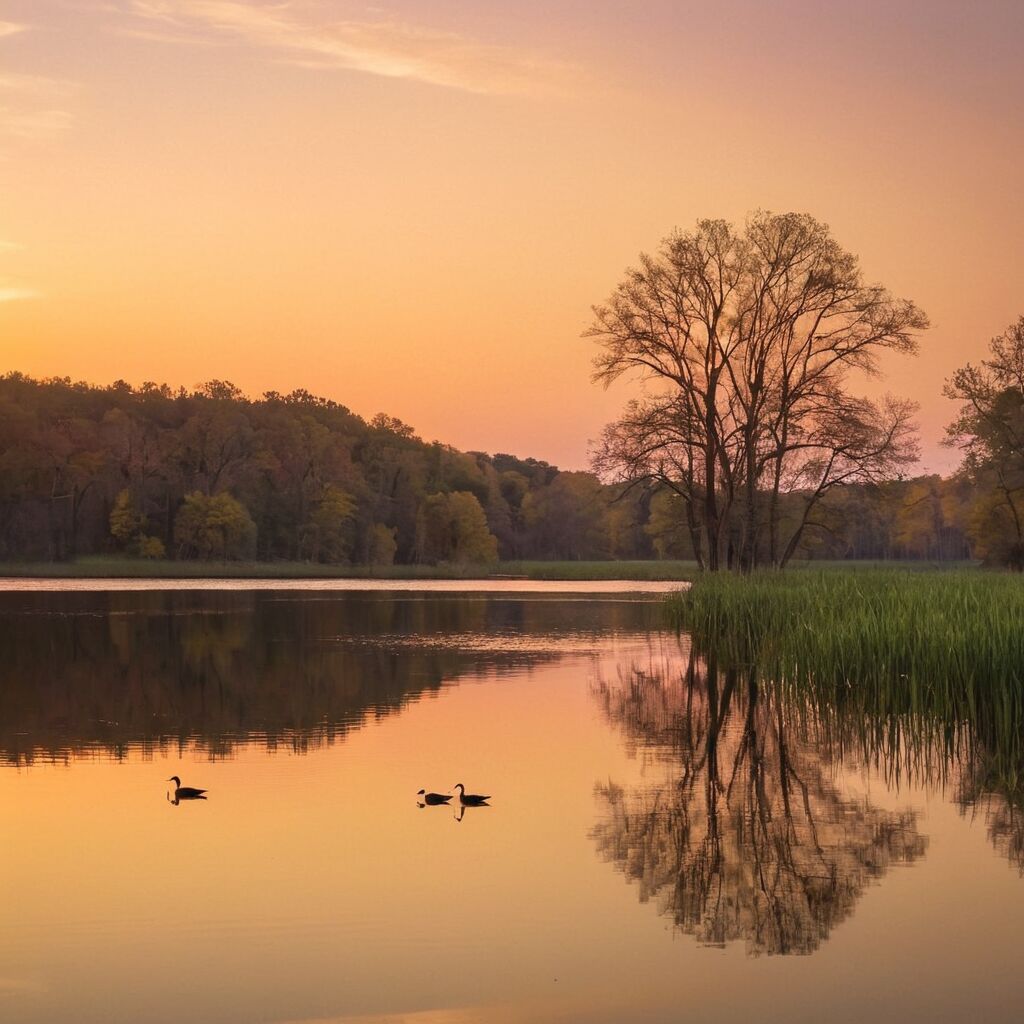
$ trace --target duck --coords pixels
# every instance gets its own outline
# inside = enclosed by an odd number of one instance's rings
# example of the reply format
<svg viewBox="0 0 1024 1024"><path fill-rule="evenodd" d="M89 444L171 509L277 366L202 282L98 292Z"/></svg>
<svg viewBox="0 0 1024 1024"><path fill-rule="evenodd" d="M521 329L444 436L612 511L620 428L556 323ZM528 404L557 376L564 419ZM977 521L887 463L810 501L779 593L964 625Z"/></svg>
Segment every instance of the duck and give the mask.
<svg viewBox="0 0 1024 1024"><path fill-rule="evenodd" d="M175 782L175 800L206 799L205 794L208 790L189 787L182 787L180 777L174 776L166 780Z"/></svg>
<svg viewBox="0 0 1024 1024"><path fill-rule="evenodd" d="M433 806L447 804L452 798L451 794L428 793L423 788L416 794L422 798L422 803Z"/></svg>
<svg viewBox="0 0 1024 1024"><path fill-rule="evenodd" d="M464 785L460 783L452 787L459 790L460 804L463 806L482 806L486 805L486 801L490 799L490 796L465 793Z"/></svg>

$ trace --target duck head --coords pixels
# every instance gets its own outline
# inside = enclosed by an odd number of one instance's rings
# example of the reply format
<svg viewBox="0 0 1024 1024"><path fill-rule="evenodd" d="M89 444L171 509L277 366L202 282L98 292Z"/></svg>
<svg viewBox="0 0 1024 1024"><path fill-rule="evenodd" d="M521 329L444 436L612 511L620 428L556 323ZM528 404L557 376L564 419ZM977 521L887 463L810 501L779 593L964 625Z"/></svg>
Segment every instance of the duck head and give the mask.
<svg viewBox="0 0 1024 1024"><path fill-rule="evenodd" d="M167 781L171 781L175 782L176 788L180 788L180 778L176 776L171 776Z"/></svg>

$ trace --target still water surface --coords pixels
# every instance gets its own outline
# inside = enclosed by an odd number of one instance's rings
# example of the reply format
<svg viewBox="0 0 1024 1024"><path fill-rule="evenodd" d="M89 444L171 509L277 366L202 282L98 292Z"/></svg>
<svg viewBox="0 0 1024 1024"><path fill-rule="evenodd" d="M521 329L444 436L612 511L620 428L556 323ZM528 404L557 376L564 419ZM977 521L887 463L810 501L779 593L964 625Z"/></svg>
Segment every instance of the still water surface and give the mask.
<svg viewBox="0 0 1024 1024"><path fill-rule="evenodd" d="M842 725L743 677L712 671L683 638L662 631L657 593L558 593L228 591L25 592L0 594L0 901L0 1020L23 1022L340 1022L442 1024L596 1021L1016 1021L1024 1017L1022 827L1010 804L977 790L954 758L910 764L893 745L875 749L851 742ZM418 788L448 791L457 782L494 797L489 808L417 807ZM169 803L166 778L210 789L207 801Z"/></svg>

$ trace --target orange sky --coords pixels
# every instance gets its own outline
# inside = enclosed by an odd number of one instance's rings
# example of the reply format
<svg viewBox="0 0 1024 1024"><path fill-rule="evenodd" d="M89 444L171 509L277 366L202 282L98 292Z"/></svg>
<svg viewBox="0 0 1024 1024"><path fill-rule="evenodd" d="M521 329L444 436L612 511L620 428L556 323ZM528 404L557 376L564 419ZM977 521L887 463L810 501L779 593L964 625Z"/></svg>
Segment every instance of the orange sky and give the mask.
<svg viewBox="0 0 1024 1024"><path fill-rule="evenodd" d="M186 383L225 377L250 392L307 387L367 415L384 410L457 447L535 455L571 468L585 464L587 443L629 396L626 386L605 394L588 380L593 344L580 338L592 303L603 300L637 252L704 215L740 220L752 208L810 211L861 257L868 276L921 304L935 323L918 359L893 361L886 387L921 401L926 469L952 464L937 443L952 409L940 395L943 380L1024 311L1024 63L1024 4L1009 2L721 3L536 0L349 3L344 0L0 0L0 368L89 379Z"/></svg>

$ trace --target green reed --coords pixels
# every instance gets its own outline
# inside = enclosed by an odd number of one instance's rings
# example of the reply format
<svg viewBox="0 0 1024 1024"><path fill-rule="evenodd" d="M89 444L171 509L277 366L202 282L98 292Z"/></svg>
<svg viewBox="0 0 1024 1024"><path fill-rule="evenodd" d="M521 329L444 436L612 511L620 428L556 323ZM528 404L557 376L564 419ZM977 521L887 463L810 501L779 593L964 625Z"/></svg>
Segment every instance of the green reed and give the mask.
<svg viewBox="0 0 1024 1024"><path fill-rule="evenodd" d="M698 651L712 653L719 665L755 669L759 679L783 690L821 717L840 716L847 726L855 721L865 749L904 749L923 759L967 746L975 766L1008 794L1024 790L1024 577L971 570L925 573L880 569L832 570L755 573L749 576L703 575L686 591L667 599L667 612L674 625L690 634Z"/></svg>

